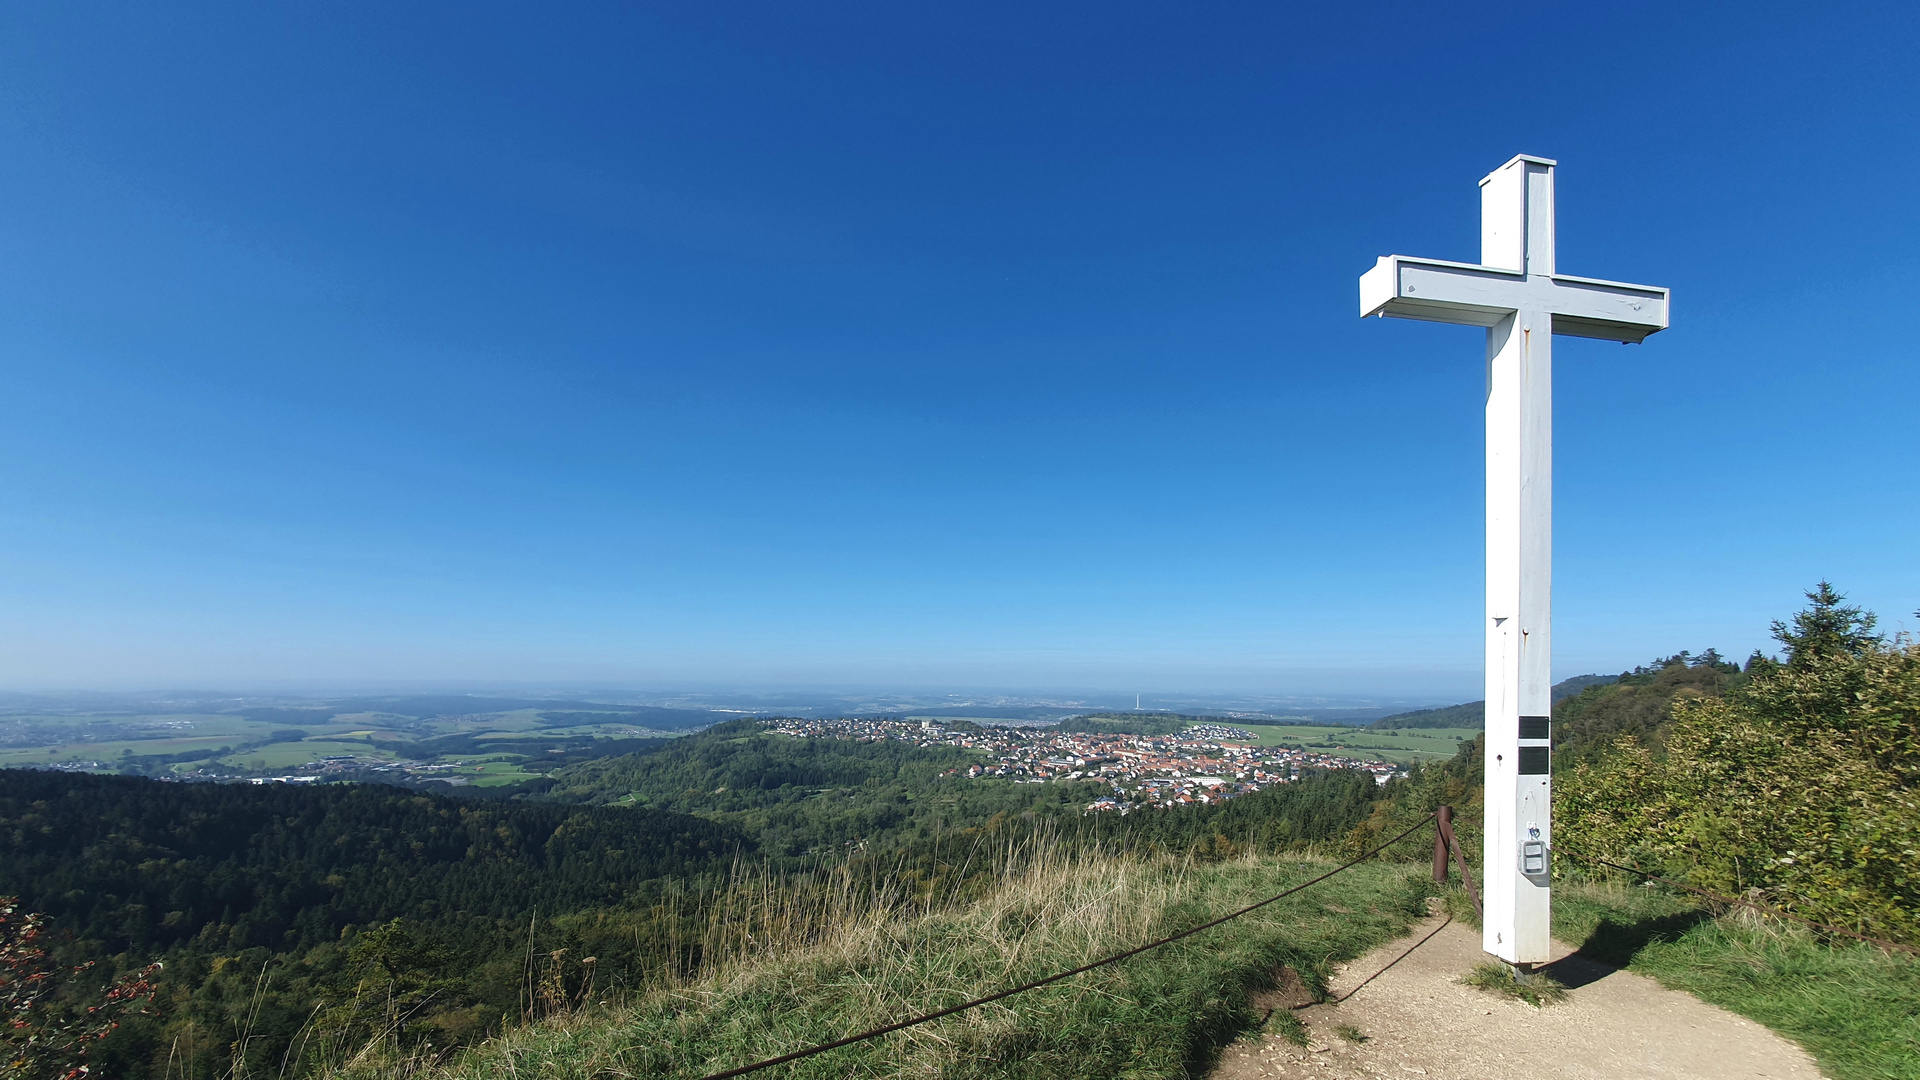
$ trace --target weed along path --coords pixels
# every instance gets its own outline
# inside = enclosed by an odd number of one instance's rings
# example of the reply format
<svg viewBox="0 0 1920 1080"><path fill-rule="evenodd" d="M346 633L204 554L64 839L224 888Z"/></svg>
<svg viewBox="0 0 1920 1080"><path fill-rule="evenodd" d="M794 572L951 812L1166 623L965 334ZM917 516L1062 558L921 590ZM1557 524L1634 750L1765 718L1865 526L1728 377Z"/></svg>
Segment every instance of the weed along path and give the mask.
<svg viewBox="0 0 1920 1080"><path fill-rule="evenodd" d="M1565 999L1539 1008L1462 984L1461 979L1483 960L1478 933L1467 925L1435 917L1405 937L1344 966L1332 980L1332 1001L1293 1009L1308 1036L1305 1047L1274 1033L1251 1037L1226 1049L1212 1080L1260 1080L1271 1077L1366 1078L1423 1076L1443 1080L1536 1080L1540 1078L1624 1078L1816 1080L1821 1075L1806 1051L1759 1025L1639 975L1586 961L1561 944L1553 973L1569 987ZM1278 994L1269 1005L1285 1010L1290 1003ZM1269 1023L1269 1033L1286 1025Z"/></svg>

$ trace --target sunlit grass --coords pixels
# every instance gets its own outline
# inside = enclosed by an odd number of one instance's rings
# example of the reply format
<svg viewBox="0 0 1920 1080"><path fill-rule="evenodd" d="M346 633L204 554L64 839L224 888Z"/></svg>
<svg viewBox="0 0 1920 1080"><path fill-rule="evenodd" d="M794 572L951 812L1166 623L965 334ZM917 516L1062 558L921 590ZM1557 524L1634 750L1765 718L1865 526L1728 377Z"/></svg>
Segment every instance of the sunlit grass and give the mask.
<svg viewBox="0 0 1920 1080"><path fill-rule="evenodd" d="M726 959L691 977L670 979L634 1001L592 1005L510 1032L444 1066L406 1065L376 1056L343 1074L356 1080L408 1071L442 1080L479 1080L511 1075L696 1077L930 1011L1083 963L1262 899L1327 868L1325 863L1295 858L1243 859L1220 864L1079 854L1043 845L1015 859L999 886L975 904L901 907L814 895L805 910L788 909L776 890L743 894L737 910L713 925L713 953ZM784 1077L905 1076L1041 1078L1194 1076L1228 1041L1259 1024L1250 995L1271 987L1283 965L1320 990L1333 965L1405 932L1428 890L1418 867L1371 864L1192 939L1013 998L785 1067Z"/></svg>
<svg viewBox="0 0 1920 1080"><path fill-rule="evenodd" d="M1233 721L1232 725L1254 733L1259 745L1289 747L1358 758L1388 760L1400 764L1441 761L1452 757L1458 750L1463 737L1469 739L1479 734L1479 730L1466 728L1373 730L1333 725L1272 725Z"/></svg>

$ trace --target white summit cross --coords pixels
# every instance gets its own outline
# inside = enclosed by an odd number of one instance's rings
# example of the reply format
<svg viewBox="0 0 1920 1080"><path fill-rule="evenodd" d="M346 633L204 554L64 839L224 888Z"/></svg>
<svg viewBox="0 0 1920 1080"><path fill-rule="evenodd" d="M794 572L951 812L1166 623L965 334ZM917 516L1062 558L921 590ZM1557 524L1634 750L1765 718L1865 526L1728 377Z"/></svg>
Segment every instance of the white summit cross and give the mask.
<svg viewBox="0 0 1920 1080"><path fill-rule="evenodd" d="M1481 265L1385 255L1360 280L1361 313L1486 327L1486 586L1484 950L1512 964L1529 965L1550 959L1551 486L1552 478L1551 334L1638 343L1668 325L1668 289L1567 276L1555 271L1554 161L1520 154L1483 179Z"/></svg>

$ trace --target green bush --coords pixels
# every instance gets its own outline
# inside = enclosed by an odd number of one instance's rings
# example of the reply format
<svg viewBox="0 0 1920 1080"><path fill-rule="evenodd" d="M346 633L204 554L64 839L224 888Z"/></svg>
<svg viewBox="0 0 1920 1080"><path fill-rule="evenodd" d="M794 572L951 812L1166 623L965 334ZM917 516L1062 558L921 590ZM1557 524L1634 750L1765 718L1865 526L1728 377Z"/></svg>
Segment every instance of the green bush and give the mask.
<svg viewBox="0 0 1920 1080"><path fill-rule="evenodd" d="M1727 894L1757 893L1761 899L1808 918L1899 941L1920 942L1920 660L1920 647L1902 639L1890 643L1872 633L1874 620L1823 583L1791 626L1776 623L1775 634L1790 650L1786 662L1754 665L1751 678L1719 698L1678 699L1663 751L1622 736L1608 754L1576 766L1557 791L1558 846L1572 857L1599 856Z"/></svg>

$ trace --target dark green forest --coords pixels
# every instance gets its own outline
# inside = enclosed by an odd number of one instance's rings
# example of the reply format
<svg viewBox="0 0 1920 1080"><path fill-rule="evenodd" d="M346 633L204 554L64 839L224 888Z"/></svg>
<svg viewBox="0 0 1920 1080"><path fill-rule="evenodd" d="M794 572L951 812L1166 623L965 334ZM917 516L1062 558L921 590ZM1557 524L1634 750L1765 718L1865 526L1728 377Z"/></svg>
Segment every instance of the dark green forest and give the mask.
<svg viewBox="0 0 1920 1080"><path fill-rule="evenodd" d="M91 984L162 959L161 998L96 1049L97 1074L147 1076L168 1056L193 1059L207 1076L227 1066L240 1039L254 1064L285 1056L300 1035L352 1038L376 1019L338 1008L363 996L369 967L389 972L391 982L433 986L434 1002L414 1020L418 1039L451 1043L474 1038L519 1010L530 917L617 907L645 909L660 902L677 882L697 889L755 850L753 840L730 826L671 811L631 810L444 798L381 785L290 786L168 783L140 778L10 770L0 773L0 895L18 895L23 908L48 915L63 963L93 963ZM536 948L566 935L549 922L536 929ZM331 1031L316 1030L316 1008L335 1010ZM628 953L663 949L642 936ZM79 998L89 989L84 978L66 993Z"/></svg>
<svg viewBox="0 0 1920 1080"><path fill-rule="evenodd" d="M80 928L110 951L150 952L191 943L230 949L303 949L336 939L342 927L405 917L430 919L456 912L478 917L519 916L534 908L569 910L619 901L639 882L692 873L756 847L751 839L733 827L683 813L448 799L377 785L295 786L161 783L138 778L10 770L0 775L0 894L19 895L34 908Z"/></svg>
<svg viewBox="0 0 1920 1080"><path fill-rule="evenodd" d="M1484 723L1484 702L1477 701L1458 705L1418 710L1386 716L1367 725L1372 730L1386 730L1432 728L1475 727Z"/></svg>

